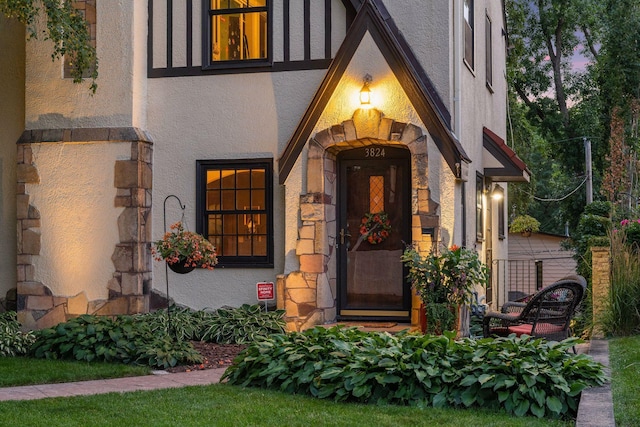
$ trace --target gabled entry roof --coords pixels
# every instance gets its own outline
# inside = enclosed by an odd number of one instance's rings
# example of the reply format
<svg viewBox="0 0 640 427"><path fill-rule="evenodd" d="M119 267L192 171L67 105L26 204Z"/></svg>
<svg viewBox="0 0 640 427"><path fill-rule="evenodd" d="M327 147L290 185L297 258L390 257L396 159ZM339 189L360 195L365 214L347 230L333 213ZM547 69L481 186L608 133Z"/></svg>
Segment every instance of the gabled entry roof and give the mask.
<svg viewBox="0 0 640 427"><path fill-rule="evenodd" d="M368 31L384 57L420 118L456 177L460 176L461 162L471 162L460 143L451 131L451 116L426 73L380 0L364 0L345 38L315 95L278 161L280 184L284 184L299 155L310 136L364 36Z"/></svg>
<svg viewBox="0 0 640 427"><path fill-rule="evenodd" d="M483 129L483 145L484 155L488 155L492 157L493 162L491 162L493 167L485 167L484 172L484 176L491 177L494 181L509 182L529 182L531 173L526 165L517 155L514 151L505 144L504 140L489 129L485 127Z"/></svg>

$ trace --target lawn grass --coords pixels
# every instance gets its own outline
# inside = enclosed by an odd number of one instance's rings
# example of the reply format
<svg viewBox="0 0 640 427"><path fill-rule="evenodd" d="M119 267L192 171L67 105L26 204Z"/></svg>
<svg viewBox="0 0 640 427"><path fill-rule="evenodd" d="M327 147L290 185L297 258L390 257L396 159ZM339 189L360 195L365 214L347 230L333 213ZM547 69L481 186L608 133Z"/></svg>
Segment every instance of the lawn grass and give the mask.
<svg viewBox="0 0 640 427"><path fill-rule="evenodd" d="M150 391L65 398L54 398L30 401L0 402L0 417L3 425L12 426L121 426L234 426L305 426L388 426L392 427L411 426L507 426L511 427L570 426L574 423L532 418L515 418L509 415L475 409L464 410L345 404L303 396L286 394L259 389L249 389L223 384L214 385Z"/></svg>
<svg viewBox="0 0 640 427"><path fill-rule="evenodd" d="M83 362L67 360L51 360L22 357L0 357L0 387L31 385L50 383L57 383L110 378L144 375L150 374L150 368L145 366L126 365L121 363Z"/></svg>
<svg viewBox="0 0 640 427"><path fill-rule="evenodd" d="M637 426L640 419L640 404L638 397L640 394L640 336L633 336L629 337L616 338L609 341L610 359L610 365L612 373L611 387L613 396L614 410L616 425L621 427L630 426Z"/></svg>

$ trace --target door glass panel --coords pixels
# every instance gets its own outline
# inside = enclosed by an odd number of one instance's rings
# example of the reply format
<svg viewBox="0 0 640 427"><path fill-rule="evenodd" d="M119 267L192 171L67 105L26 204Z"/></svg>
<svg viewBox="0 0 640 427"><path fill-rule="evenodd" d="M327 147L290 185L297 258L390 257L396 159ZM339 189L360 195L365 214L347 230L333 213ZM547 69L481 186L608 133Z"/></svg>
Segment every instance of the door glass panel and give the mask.
<svg viewBox="0 0 640 427"><path fill-rule="evenodd" d="M369 206L370 204L369 210L371 213L375 213L384 211L384 176L369 176Z"/></svg>

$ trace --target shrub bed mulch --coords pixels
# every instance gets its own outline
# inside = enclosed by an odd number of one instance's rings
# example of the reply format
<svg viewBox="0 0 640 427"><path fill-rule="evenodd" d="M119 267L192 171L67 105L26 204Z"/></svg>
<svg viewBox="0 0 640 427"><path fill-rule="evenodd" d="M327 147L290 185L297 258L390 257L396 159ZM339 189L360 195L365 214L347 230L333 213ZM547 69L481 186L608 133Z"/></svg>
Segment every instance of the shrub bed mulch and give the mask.
<svg viewBox="0 0 640 427"><path fill-rule="evenodd" d="M166 369L169 372L187 372L191 371L218 368L225 368L231 365L235 357L248 346L244 344L221 344L199 341L191 341L196 350L202 355L203 363L191 365L181 365Z"/></svg>

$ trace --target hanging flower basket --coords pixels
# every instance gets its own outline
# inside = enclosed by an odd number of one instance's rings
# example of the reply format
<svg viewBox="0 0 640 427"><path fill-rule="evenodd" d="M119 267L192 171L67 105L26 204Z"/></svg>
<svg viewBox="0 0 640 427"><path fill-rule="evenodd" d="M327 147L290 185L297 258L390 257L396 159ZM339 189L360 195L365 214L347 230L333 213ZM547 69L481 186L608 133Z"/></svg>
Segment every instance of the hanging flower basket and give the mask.
<svg viewBox="0 0 640 427"><path fill-rule="evenodd" d="M193 266L189 266L185 265L185 261L180 261L172 264L167 262L167 266L174 272L178 274L186 274L192 271L197 267Z"/></svg>
<svg viewBox="0 0 640 427"><path fill-rule="evenodd" d="M391 229L390 221L386 212L380 212L376 213L366 213L362 218L359 232L365 239L369 243L373 245L382 243L389 236Z"/></svg>
<svg viewBox="0 0 640 427"><path fill-rule="evenodd" d="M170 226L171 231L166 233L161 240L155 241L152 250L155 259L159 261L164 260L172 271L180 274L184 274L189 272L196 268L201 268L212 269L217 262L216 250L212 244L200 234L185 230L181 222L178 222Z"/></svg>

